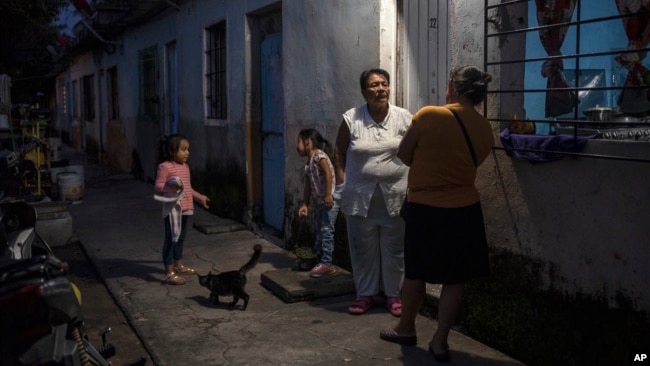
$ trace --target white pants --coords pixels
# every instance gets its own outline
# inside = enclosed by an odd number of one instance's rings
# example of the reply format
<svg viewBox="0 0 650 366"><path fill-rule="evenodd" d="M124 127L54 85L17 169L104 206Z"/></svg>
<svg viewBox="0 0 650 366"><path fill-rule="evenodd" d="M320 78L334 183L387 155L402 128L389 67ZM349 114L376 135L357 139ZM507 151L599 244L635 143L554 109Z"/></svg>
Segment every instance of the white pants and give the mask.
<svg viewBox="0 0 650 366"><path fill-rule="evenodd" d="M377 294L382 290L387 297L399 297L404 273L404 221L400 216L390 217L387 210L380 190L376 188L370 203L367 217L357 216L346 216L348 239L353 276L357 293L357 296L372 296Z"/></svg>

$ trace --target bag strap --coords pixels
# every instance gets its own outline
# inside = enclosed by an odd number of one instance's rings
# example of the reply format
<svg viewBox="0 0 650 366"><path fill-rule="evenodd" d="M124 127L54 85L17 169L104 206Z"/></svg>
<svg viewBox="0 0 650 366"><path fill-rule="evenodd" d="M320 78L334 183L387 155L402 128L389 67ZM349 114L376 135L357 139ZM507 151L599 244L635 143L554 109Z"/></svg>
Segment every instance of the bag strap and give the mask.
<svg viewBox="0 0 650 366"><path fill-rule="evenodd" d="M456 111L448 107L445 107L450 110L459 124L464 136L473 160L475 166L478 166L477 161L476 154L468 134L465 126L462 120Z"/></svg>

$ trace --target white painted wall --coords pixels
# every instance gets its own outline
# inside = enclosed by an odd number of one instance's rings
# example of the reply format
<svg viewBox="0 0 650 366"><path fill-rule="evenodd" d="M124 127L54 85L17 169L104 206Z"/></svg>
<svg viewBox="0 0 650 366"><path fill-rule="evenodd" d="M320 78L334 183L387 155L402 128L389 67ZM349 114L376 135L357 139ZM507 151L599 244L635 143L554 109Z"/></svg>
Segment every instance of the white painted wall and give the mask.
<svg viewBox="0 0 650 366"><path fill-rule="evenodd" d="M115 53L111 55L97 50L93 63L79 59L71 68L72 72L68 79L73 80L80 71L117 66L120 92L120 120L110 122L108 146L120 146L114 153L123 170L130 170L130 149L137 149L143 164L145 178L153 179L155 172L156 143L164 130L164 125L138 120L138 51L153 46L158 48L161 100L161 109L165 104L163 90L165 72L164 45L175 40L178 54L179 116L179 131L190 138L192 171L201 171L212 161L232 161L244 171L252 168L247 160L247 134L255 134L259 124L258 74L255 56L259 36L255 18L271 11L281 11L284 55L285 127L287 196L294 196L302 187L301 181L302 162L294 152L298 129L305 127L317 127L332 143L344 111L363 102L357 79L364 69L379 67L389 70L394 79L396 67L396 0L362 1L287 0L282 2L268 1L219 1L199 0L180 3L180 10L173 10L151 22L125 32ZM222 20L227 22L228 116L226 121L206 121L204 115L203 45L205 28ZM117 135L121 141L109 141Z"/></svg>
<svg viewBox="0 0 650 366"><path fill-rule="evenodd" d="M359 84L359 76L363 70L379 67L384 68L394 76L395 60L396 5L394 1L329 1L325 7L322 0L293 0L284 2L283 12L284 24L285 79L287 162L287 194L294 198L292 204L297 206L302 196L302 176L304 161L294 152L299 129L307 127L316 128L333 144L345 110L364 103Z"/></svg>

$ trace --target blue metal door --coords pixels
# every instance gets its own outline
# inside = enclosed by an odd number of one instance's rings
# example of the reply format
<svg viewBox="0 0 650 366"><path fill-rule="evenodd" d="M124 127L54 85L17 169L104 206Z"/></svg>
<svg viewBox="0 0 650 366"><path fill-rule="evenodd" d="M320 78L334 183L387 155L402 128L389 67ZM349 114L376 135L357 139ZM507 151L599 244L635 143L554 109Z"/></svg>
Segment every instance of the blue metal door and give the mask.
<svg viewBox="0 0 650 366"><path fill-rule="evenodd" d="M262 168L263 190L263 216L265 224L279 230L283 229L284 213L284 179L285 161L284 122L284 103L282 83L282 33L275 33L265 38L261 44L261 89L262 111Z"/></svg>

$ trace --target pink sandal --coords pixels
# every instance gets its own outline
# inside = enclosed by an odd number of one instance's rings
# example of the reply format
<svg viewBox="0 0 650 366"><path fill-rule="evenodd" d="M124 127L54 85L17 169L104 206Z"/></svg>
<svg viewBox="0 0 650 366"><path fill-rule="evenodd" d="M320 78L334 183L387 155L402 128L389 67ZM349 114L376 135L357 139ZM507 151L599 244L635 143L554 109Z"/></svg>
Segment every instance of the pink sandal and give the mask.
<svg viewBox="0 0 650 366"><path fill-rule="evenodd" d="M401 299L398 297L389 297L386 302L386 306L392 315L396 317L400 317L402 313L402 308Z"/></svg>
<svg viewBox="0 0 650 366"><path fill-rule="evenodd" d="M374 306L374 299L370 296L360 296L349 306L348 311L349 313L355 315L360 315L365 313Z"/></svg>

